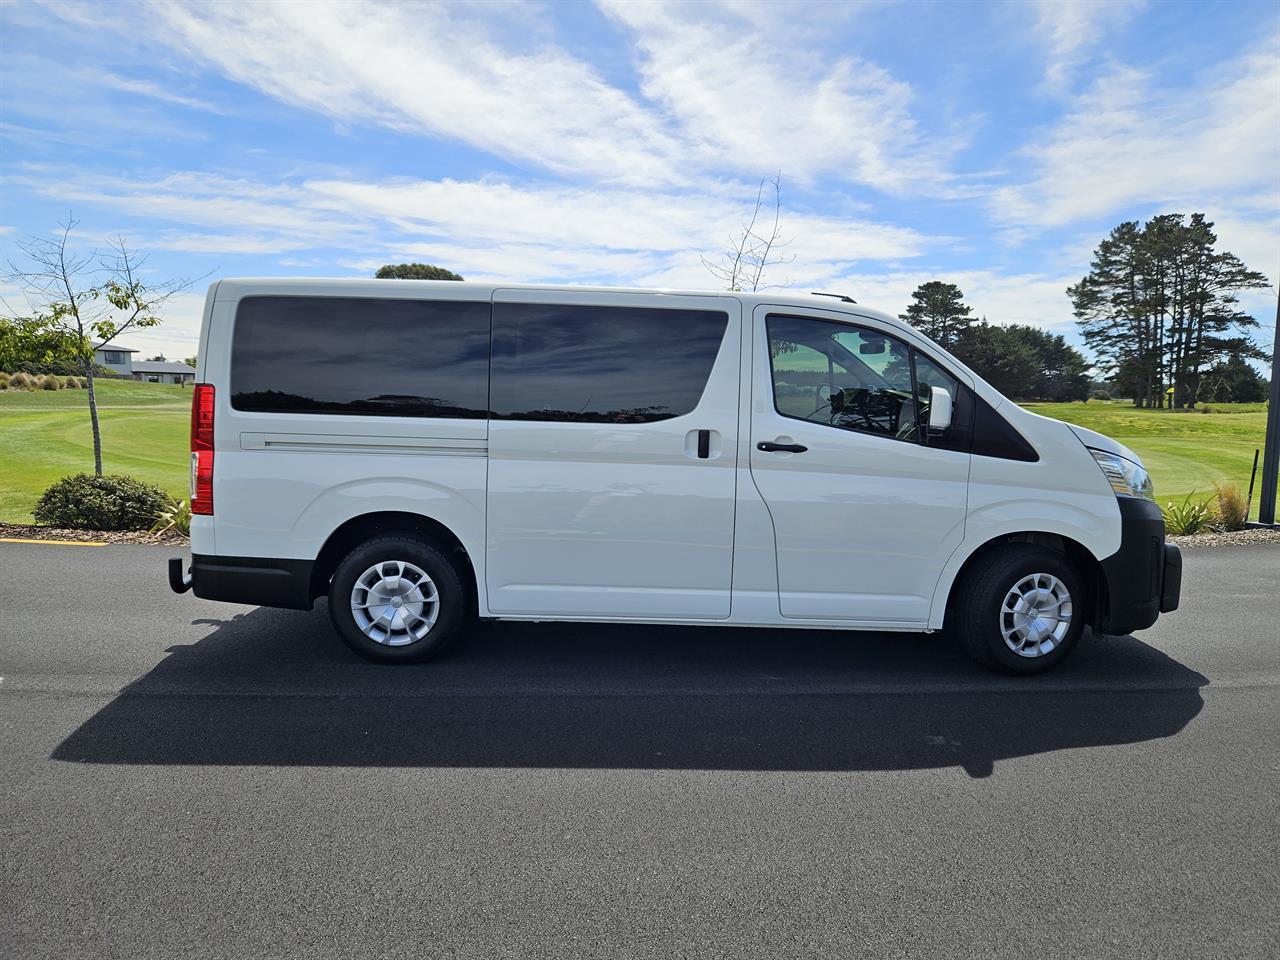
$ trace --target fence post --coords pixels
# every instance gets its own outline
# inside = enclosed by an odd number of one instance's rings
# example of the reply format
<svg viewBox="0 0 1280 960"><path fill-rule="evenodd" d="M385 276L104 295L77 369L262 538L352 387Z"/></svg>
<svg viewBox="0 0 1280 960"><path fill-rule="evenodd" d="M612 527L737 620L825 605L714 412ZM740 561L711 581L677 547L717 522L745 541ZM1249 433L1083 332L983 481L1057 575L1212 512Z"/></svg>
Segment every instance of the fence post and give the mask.
<svg viewBox="0 0 1280 960"><path fill-rule="evenodd" d="M1273 352L1267 424L1260 495L1259 518L1258 524L1262 526L1274 526L1277 491L1277 478L1280 471L1280 329L1273 329ZM1276 326L1280 328L1280 294L1277 300Z"/></svg>

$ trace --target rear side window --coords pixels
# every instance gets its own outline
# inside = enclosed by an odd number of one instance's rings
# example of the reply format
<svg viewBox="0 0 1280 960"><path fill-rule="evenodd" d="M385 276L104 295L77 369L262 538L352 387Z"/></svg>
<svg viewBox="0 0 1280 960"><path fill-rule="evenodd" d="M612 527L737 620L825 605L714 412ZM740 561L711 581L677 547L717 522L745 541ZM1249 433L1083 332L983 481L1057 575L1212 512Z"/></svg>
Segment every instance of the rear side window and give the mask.
<svg viewBox="0 0 1280 960"><path fill-rule="evenodd" d="M232 407L240 411L458 418L486 417L489 358L490 303L483 302L265 296L242 299L236 314L231 363Z"/></svg>
<svg viewBox="0 0 1280 960"><path fill-rule="evenodd" d="M698 404L725 334L728 318L724 312L646 308L500 303L494 304L491 415L499 419L572 422L639 423L658 421L690 413Z"/></svg>

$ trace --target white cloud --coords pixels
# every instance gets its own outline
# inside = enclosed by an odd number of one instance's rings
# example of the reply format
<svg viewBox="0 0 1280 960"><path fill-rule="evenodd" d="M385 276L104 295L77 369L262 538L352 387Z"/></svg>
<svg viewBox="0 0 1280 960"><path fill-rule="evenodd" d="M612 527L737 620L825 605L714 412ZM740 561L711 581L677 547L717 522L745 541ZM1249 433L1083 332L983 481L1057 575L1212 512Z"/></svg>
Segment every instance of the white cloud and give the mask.
<svg viewBox="0 0 1280 960"><path fill-rule="evenodd" d="M910 302L912 291L919 285L932 279L958 284L977 317L984 316L994 324L1020 323L1047 329L1056 333L1069 334L1076 328L1065 288L1080 278L1030 273L1014 274L988 270L913 269L904 271L835 275L825 280L813 281L825 285L812 288L848 293L861 303L895 314L901 313Z"/></svg>
<svg viewBox="0 0 1280 960"><path fill-rule="evenodd" d="M1055 226L1089 218L1111 216L1134 205L1195 206L1207 199L1249 190L1274 196L1280 156L1280 41L1279 32L1225 66L1199 78L1199 85L1190 89L1154 89L1151 75L1133 68L1118 68L1098 80L1089 91L1073 100L1066 116L1024 151L1035 171L1034 180L994 191L993 204L997 218L1010 225Z"/></svg>
<svg viewBox="0 0 1280 960"><path fill-rule="evenodd" d="M110 73L104 73L94 78L95 82L106 87L202 111L220 114L227 112L220 107L199 98L184 96L151 81L129 78Z"/></svg>
<svg viewBox="0 0 1280 960"><path fill-rule="evenodd" d="M635 50L635 65L604 60L597 46L582 56L557 37L549 10L535 4L317 3L151 3L126 35L119 20L104 9L67 1L46 9L81 30L112 31L142 56L211 66L230 79L283 102L328 116L350 131L367 124L462 143L531 170L615 185L683 186L723 175L761 176L779 169L801 183L828 176L890 192L956 193L959 188L946 169L963 140L953 132L921 129L913 115L914 91L877 64L830 48L830 30L869 8L825 4L779 7L746 3L625 4L599 0ZM207 111L218 107L148 80L120 77L118 71L104 82L131 93ZM639 71L640 94L628 87L630 66Z"/></svg>
<svg viewBox="0 0 1280 960"><path fill-rule="evenodd" d="M434 259L469 276L523 280L586 280L630 283L671 270L694 269L704 287L712 279L702 271L699 254L714 255L741 224L755 190L739 184L720 184L705 191L680 193L486 181L422 180L362 181L332 177L263 184L241 178L185 172L150 180L30 169L8 179L35 192L68 203L109 209L179 226L132 239L146 248L222 254L282 254L305 250L350 250L357 264L369 256ZM885 263L907 260L944 241L910 229L862 218L785 210L782 224L798 263Z"/></svg>
<svg viewBox="0 0 1280 960"><path fill-rule="evenodd" d="M638 52L643 93L678 120L692 157L704 165L731 163L737 168L762 172L780 171L804 181L825 175L895 193L911 190L938 193L947 188L946 160L962 145L957 138L923 133L912 114L913 89L875 64L849 55L834 57L818 52L814 30L840 9L833 6L798 9L750 4L632 3L621 0L597 0L597 5L628 31Z"/></svg>
<svg viewBox="0 0 1280 960"><path fill-rule="evenodd" d="M1144 0L1036 0L1027 6L1037 16L1033 33L1045 49L1045 84L1050 92L1060 94L1066 91L1079 67L1086 61L1092 48L1099 44L1108 32L1116 29L1131 17L1144 4Z"/></svg>
<svg viewBox="0 0 1280 960"><path fill-rule="evenodd" d="M159 312L162 322L158 327L139 329L130 329L120 336L118 344L139 350L136 360L162 353L169 360L181 360L196 354L206 293L203 289L178 294L165 303Z"/></svg>
<svg viewBox="0 0 1280 960"><path fill-rule="evenodd" d="M214 4L154 4L152 30L197 61L210 62L233 79L283 101L351 123L371 122L402 130L459 140L504 159L560 173L578 173L635 183L676 182L684 177L676 159L677 147L663 119L603 80L592 66L555 47L502 44L495 39L498 29L484 20L512 15L509 6L455 7L420 4L255 3L229 2Z"/></svg>

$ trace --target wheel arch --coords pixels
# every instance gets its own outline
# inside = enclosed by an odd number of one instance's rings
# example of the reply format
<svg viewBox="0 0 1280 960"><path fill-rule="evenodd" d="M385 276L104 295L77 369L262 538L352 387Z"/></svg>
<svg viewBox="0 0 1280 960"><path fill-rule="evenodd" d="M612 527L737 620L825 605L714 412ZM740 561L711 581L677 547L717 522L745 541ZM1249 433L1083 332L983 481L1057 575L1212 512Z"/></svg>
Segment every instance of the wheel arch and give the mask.
<svg viewBox="0 0 1280 960"><path fill-rule="evenodd" d="M467 590L473 607L477 602L479 586L476 567L461 539L447 526L438 520L421 514L403 511L378 511L359 515L346 520L329 535L319 552L311 570L310 593L312 599L324 595L338 563L359 544L377 536L406 535L418 537L441 550L457 563L459 576Z"/></svg>
<svg viewBox="0 0 1280 960"><path fill-rule="evenodd" d="M949 577L940 578L939 589L935 594L934 611L929 622L932 629L942 629L951 611L956 589L963 581L967 573L992 554L1011 544L1026 543L1043 546L1064 554L1085 582L1089 607L1089 623L1095 622L1098 612L1107 608L1106 583L1099 560L1083 543L1063 534L1045 531L1032 530L1007 533L993 537L977 546L955 567Z"/></svg>

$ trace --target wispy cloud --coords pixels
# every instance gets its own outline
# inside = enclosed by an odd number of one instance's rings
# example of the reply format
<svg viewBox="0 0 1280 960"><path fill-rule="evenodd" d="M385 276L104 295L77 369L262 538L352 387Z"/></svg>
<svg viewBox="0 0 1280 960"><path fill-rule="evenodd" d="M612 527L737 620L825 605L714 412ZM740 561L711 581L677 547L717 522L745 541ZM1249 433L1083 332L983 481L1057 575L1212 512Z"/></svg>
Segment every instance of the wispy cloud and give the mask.
<svg viewBox="0 0 1280 960"><path fill-rule="evenodd" d="M1135 15L1145 4L1145 0L1036 0L1021 7L1035 14L1033 34L1045 50L1044 82L1050 93L1064 94L1071 84L1078 69L1104 40L1109 32L1115 30Z"/></svg>
<svg viewBox="0 0 1280 960"><path fill-rule="evenodd" d="M176 227L149 231L151 248L222 254L279 254L316 249L358 251L388 259L412 257L435 259L466 274L533 280L645 282L646 278L679 276L685 282L704 287L708 281L698 255L719 249L746 217L746 199L755 195L743 185L722 185L710 192L659 192L620 187L571 187L498 181L309 179L275 182L189 172L152 179L133 179L64 170L59 177L44 169L18 172L8 181L61 201L114 210ZM889 263L909 260L947 241L907 228L856 216L843 217L793 210L784 223L798 260L813 264ZM358 255L347 262L364 264Z"/></svg>
<svg viewBox="0 0 1280 960"><path fill-rule="evenodd" d="M639 183L672 182L682 179L677 147L663 119L603 79L594 67L555 46L531 46L498 39L488 18L498 21L509 9L499 4L468 8L420 4L280 4L229 2L217 4L164 4L153 6L155 31L196 61L212 64L232 79L281 100L350 123L375 123L399 130L459 140L510 161L558 173L577 173Z"/></svg>
<svg viewBox="0 0 1280 960"><path fill-rule="evenodd" d="M1191 89L1160 88L1148 71L1118 66L1071 102L1068 113L1024 151L1034 175L1023 183L996 190L992 200L997 218L1005 224L1044 227L1110 215L1136 204L1191 205L1224 195L1253 192L1275 196L1280 155L1280 33L1275 33L1230 64L1201 75Z"/></svg>
<svg viewBox="0 0 1280 960"><path fill-rule="evenodd" d="M181 95L159 84L147 80L127 78L108 72L96 76L96 81L105 87L150 98L175 105L217 114L225 114L227 111L217 105L203 99Z"/></svg>
<svg viewBox="0 0 1280 960"><path fill-rule="evenodd" d="M534 173L646 186L680 186L729 175L754 176L780 169L801 182L826 176L888 192L923 191L933 195L957 190L947 166L965 140L953 132L922 131L913 114L915 91L871 59L813 52L823 26L848 20L848 12L830 5L807 5L801 29L792 8L732 3L628 4L599 0L600 7L624 34L634 53L633 64L610 64L607 73L584 57L589 52L558 43L547 9L534 4L255 3L230 0L218 4L154 3L127 42L172 52L276 99L332 118L351 129L370 124L465 144ZM147 80L110 75L115 88L201 110L217 110L217 106ZM51 8L57 15L92 21L94 8L75 4ZM114 31L120 25L97 13L99 28ZM637 72L640 91L631 88L629 66ZM778 42L784 32L795 42Z"/></svg>
<svg viewBox="0 0 1280 960"><path fill-rule="evenodd" d="M909 189L936 194L948 185L948 158L963 145L959 137L926 136L912 116L913 88L876 64L850 56L816 55L809 44L781 42L781 36L794 32L794 8L750 4L666 2L631 3L620 0L597 0L597 5L629 32L637 53L643 93L677 120L691 157L703 165L730 163L756 171L782 170L805 181L823 175L896 193ZM802 16L812 29L839 9L807 6Z"/></svg>

